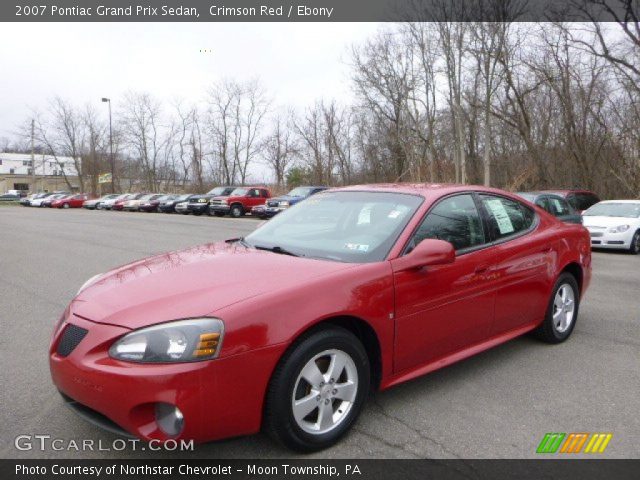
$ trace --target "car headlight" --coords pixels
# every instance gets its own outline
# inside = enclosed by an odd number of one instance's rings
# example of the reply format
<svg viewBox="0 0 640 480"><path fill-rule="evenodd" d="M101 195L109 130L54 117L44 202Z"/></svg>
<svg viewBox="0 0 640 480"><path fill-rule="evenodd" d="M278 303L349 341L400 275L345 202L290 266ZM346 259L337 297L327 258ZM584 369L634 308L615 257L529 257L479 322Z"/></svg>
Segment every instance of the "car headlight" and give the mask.
<svg viewBox="0 0 640 480"><path fill-rule="evenodd" d="M81 286L76 294L76 296L78 295L84 290L99 280L104 274L100 274L94 275L94 276L90 278Z"/></svg>
<svg viewBox="0 0 640 480"><path fill-rule="evenodd" d="M287 201L280 201L279 204L280 207L287 207L291 204Z"/></svg>
<svg viewBox="0 0 640 480"><path fill-rule="evenodd" d="M214 318L200 318L175 321L137 330L124 336L111 346L108 354L113 358L124 361L146 363L189 362L213 359L217 357L221 349L224 331L224 325L222 320Z"/></svg>
<svg viewBox="0 0 640 480"><path fill-rule="evenodd" d="M620 226L613 227L609 229L609 233L622 233L627 231L630 227L630 225L618 225Z"/></svg>

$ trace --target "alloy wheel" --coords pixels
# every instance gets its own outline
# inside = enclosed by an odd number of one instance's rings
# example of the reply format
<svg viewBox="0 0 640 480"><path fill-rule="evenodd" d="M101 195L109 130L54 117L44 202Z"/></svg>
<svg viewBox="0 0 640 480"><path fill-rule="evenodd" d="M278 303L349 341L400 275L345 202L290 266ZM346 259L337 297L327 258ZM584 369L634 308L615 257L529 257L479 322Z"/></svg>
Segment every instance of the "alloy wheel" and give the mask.
<svg viewBox="0 0 640 480"><path fill-rule="evenodd" d="M574 317L575 301L575 295L571 286L563 283L557 291L554 299L553 308L553 324L556 331L560 333L564 333L570 327Z"/></svg>
<svg viewBox="0 0 640 480"><path fill-rule="evenodd" d="M351 356L342 350L332 349L321 352L308 361L300 372L294 386L291 405L294 418L297 424L303 431L313 434L324 434L333 430L347 417L355 401L358 390L358 375L356 366Z"/></svg>

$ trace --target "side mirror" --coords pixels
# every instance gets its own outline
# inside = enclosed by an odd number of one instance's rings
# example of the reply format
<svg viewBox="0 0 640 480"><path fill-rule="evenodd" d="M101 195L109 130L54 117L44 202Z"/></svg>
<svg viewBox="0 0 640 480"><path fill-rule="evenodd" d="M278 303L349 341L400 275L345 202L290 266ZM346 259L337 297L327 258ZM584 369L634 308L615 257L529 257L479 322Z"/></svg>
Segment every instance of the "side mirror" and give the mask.
<svg viewBox="0 0 640 480"><path fill-rule="evenodd" d="M394 271L403 271L417 269L428 266L450 264L454 262L456 257L454 246L450 243L442 240L432 239L425 239L418 244L409 254L394 260Z"/></svg>

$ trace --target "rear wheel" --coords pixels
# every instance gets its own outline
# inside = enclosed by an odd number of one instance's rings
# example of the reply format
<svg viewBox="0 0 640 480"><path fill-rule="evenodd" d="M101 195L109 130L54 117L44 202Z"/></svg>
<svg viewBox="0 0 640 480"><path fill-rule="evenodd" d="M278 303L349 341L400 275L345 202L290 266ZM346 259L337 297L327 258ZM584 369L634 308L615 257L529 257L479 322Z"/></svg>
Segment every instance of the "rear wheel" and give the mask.
<svg viewBox="0 0 640 480"><path fill-rule="evenodd" d="M535 330L535 334L542 340L548 343L560 343L566 340L571 334L575 326L577 319L579 307L579 290L577 282L574 276L565 272L560 275L554 287L543 323Z"/></svg>
<svg viewBox="0 0 640 480"><path fill-rule="evenodd" d="M62 207L62 208L66 209L70 208L70 207L68 203L64 203Z"/></svg>
<svg viewBox="0 0 640 480"><path fill-rule="evenodd" d="M638 230L634 235L631 242L630 248L629 250L631 254L639 254L640 252L640 230Z"/></svg>
<svg viewBox="0 0 640 480"><path fill-rule="evenodd" d="M318 331L297 341L280 362L270 383L266 401L265 428L268 434L288 447L301 452L310 452L326 448L334 444L348 431L359 415L369 389L370 378L369 361L365 350L358 338L345 329L335 327Z"/></svg>

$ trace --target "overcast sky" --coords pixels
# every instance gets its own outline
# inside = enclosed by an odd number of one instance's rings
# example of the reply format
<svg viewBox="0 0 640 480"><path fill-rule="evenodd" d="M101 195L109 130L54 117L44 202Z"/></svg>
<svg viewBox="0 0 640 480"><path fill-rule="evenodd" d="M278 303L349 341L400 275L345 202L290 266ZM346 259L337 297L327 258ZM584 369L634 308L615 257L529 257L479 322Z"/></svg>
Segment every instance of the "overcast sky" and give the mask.
<svg viewBox="0 0 640 480"><path fill-rule="evenodd" d="M112 97L114 106L127 90L146 91L167 102L178 97L193 102L201 99L208 85L224 77L243 79L258 76L272 96L275 104L303 106L324 95L347 101L351 95L347 62L350 45L362 41L377 30L379 25L368 23L211 23L3 23L0 27L0 137L12 137L17 128L30 114L30 107L44 109L48 100L57 94L80 106L93 101L100 109L100 97ZM202 54L201 49L211 50Z"/></svg>

